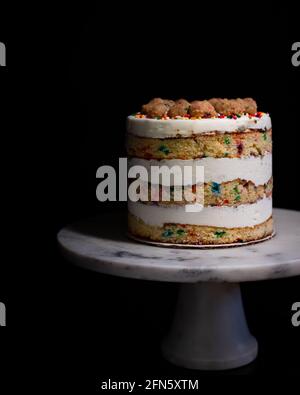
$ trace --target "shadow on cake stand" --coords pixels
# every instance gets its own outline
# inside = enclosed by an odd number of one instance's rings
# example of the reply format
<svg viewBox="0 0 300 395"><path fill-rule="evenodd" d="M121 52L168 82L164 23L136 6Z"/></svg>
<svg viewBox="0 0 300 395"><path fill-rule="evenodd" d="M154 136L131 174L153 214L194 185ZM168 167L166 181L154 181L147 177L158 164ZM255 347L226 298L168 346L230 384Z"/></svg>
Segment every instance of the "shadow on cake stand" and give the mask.
<svg viewBox="0 0 300 395"><path fill-rule="evenodd" d="M248 364L256 358L258 348L256 339L250 334L244 312L239 283L246 281L255 281L300 275L300 212L278 209L274 209L276 237L262 243L245 245L241 247L210 249L190 249L159 247L139 243L126 237L126 219L114 214L106 214L99 218L85 221L63 228L58 235L58 240L64 255L72 262L82 267L102 273L138 279L181 283L176 310L170 332L162 342L162 352L166 359L175 364L187 368L209 370L218 370L234 368Z"/></svg>

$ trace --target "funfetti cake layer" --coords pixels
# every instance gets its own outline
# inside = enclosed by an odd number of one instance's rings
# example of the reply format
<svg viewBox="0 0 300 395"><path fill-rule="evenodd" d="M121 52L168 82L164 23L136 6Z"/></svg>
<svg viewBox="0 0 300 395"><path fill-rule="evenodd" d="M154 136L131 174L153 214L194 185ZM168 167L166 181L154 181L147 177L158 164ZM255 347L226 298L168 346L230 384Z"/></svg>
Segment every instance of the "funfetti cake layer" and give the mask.
<svg viewBox="0 0 300 395"><path fill-rule="evenodd" d="M181 170L186 166L204 166L204 180L202 193L198 194L197 186L200 181L195 178L195 171L190 179L184 179L185 193L183 201L174 201L174 192L179 186L171 183L171 201L162 201L162 195L165 185L154 185L158 197L155 202L129 202L129 231L138 236L161 242L193 244L223 244L260 239L272 234L272 137L271 120L268 113L257 112L257 105L252 98L231 100L225 99L217 99L189 102L183 99L177 101L156 99L143 106L142 111L127 118L127 151L130 158L130 166L141 165L150 170L151 166L166 166L170 168L174 166ZM204 207L201 211L190 213L185 210L186 204L197 204L204 197Z"/></svg>
<svg viewBox="0 0 300 395"><path fill-rule="evenodd" d="M134 236L158 242L162 242L178 244L208 245L215 244L227 244L252 241L260 240L272 234L273 230L273 222L272 217L265 221L257 225L249 227L240 227L236 228L218 227L183 224L166 224L163 226L158 226L145 224L142 220L129 213L128 218L128 226L130 231Z"/></svg>
<svg viewBox="0 0 300 395"><path fill-rule="evenodd" d="M148 159L182 159L184 160L208 157L219 158L236 158L254 156L259 156L272 151L272 132L270 128L267 132L253 131L248 133L242 132L229 133L221 134L216 132L212 132L208 134L202 134L184 138L180 137L174 138L148 138L138 137L128 134L127 145L128 154L131 156Z"/></svg>
<svg viewBox="0 0 300 395"><path fill-rule="evenodd" d="M178 205L185 205L193 203L204 203L204 206L236 206L249 203L254 203L263 198L272 196L272 178L265 184L257 186L250 181L246 181L238 179L219 184L215 182L206 183L202 184L186 185L183 190L181 186L174 186L170 188L160 184L152 184L148 183L148 200L143 202L145 204L151 204L151 198L155 200L156 204L161 206ZM180 191L183 199L178 201L176 197ZM163 198L169 191L170 198L167 200Z"/></svg>

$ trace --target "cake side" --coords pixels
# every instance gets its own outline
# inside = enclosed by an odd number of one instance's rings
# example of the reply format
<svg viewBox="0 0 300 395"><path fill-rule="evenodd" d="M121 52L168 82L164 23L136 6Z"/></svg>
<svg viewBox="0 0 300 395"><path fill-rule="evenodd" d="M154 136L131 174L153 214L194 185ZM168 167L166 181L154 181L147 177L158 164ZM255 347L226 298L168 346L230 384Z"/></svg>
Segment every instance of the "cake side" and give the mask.
<svg viewBox="0 0 300 395"><path fill-rule="evenodd" d="M129 117L127 124L127 150L131 165L142 165L149 171L152 166L164 165L171 169L177 166L180 170L186 165L193 167L204 166L204 182L198 192L198 180L192 177L184 187L184 198L178 202L174 198L175 191L183 185L172 185L170 189L170 201L163 200L163 192L166 187L162 184L150 185L147 201L130 202L128 206L129 216L128 224L130 232L136 236L160 242L192 244L223 244L255 240L271 235L273 231L272 212L272 137L271 120L269 114L258 112L254 99L212 99L208 101L198 101L190 103L182 99L176 102L162 99L154 99L143 107L141 112ZM204 207L200 212L186 213L185 206L202 202Z"/></svg>

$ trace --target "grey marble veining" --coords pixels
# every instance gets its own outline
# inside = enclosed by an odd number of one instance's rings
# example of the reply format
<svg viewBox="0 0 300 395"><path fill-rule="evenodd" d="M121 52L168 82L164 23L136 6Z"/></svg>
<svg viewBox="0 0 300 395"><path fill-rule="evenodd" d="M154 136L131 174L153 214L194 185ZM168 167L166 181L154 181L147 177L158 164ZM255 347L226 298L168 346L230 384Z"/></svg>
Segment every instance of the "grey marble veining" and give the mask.
<svg viewBox="0 0 300 395"><path fill-rule="evenodd" d="M260 243L235 248L203 249L186 249L159 247L139 243L129 239L126 235L126 218L116 214L106 214L99 218L75 224L60 231L58 235L58 240L64 254L73 262L83 267L103 273L140 279L176 282L198 282L202 281L219 282L231 282L252 281L300 275L300 213L288 210L274 209L276 235L273 239Z"/></svg>

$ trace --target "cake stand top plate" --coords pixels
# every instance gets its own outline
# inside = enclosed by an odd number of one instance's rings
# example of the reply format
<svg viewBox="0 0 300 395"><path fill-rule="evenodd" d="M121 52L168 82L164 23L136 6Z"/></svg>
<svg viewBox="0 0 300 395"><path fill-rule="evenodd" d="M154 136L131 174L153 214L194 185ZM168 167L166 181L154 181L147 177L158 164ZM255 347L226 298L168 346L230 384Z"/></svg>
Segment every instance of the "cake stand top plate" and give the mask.
<svg viewBox="0 0 300 395"><path fill-rule="evenodd" d="M126 217L116 213L108 213L96 218L76 223L61 230L58 235L58 241L65 256L74 263L82 267L99 272L114 275L139 279L188 283L204 281L219 282L233 282L252 281L300 275L300 212L280 209L274 209L276 236L269 240L261 243L231 248L206 249L195 249L159 247L140 243L130 239L126 235Z"/></svg>

